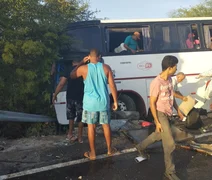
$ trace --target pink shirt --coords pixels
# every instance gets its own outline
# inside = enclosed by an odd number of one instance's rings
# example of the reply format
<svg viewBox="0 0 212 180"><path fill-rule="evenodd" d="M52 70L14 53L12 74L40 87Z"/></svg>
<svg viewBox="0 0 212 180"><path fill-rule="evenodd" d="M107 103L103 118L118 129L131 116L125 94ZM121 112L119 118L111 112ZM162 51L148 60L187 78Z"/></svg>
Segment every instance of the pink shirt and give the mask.
<svg viewBox="0 0 212 180"><path fill-rule="evenodd" d="M156 108L157 110L166 114L170 116L172 115L173 110L173 92L172 79L170 78L167 80L162 79L159 74L151 83L150 86L150 96L156 97L158 98L156 104Z"/></svg>
<svg viewBox="0 0 212 180"><path fill-rule="evenodd" d="M191 49L195 47L194 46L193 41L192 41L189 39L187 39L186 42L187 48Z"/></svg>

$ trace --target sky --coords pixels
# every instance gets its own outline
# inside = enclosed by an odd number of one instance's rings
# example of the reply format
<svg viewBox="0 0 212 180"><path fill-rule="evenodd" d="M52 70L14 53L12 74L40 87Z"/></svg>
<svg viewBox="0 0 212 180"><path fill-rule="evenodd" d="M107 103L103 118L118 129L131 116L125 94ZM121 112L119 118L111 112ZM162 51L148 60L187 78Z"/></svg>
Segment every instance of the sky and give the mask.
<svg viewBox="0 0 212 180"><path fill-rule="evenodd" d="M92 10L96 10L96 9L100 11L96 16L98 18L104 18L106 17L110 19L132 19L153 18L166 18L169 16L169 12L176 9L184 7L189 7L200 3L202 1L200 0L87 0L90 2L90 6Z"/></svg>

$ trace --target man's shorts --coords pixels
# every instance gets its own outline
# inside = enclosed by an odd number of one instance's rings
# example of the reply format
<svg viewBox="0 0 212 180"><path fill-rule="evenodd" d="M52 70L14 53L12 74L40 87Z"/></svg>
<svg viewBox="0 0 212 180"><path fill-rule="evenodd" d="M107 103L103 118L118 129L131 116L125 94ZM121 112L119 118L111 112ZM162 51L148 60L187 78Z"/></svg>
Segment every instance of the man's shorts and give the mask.
<svg viewBox="0 0 212 180"><path fill-rule="evenodd" d="M70 120L74 120L76 117L76 122L81 122L82 118L82 102L81 102L74 100L68 99L67 102L67 119Z"/></svg>
<svg viewBox="0 0 212 180"><path fill-rule="evenodd" d="M82 121L83 123L92 124L98 124L96 123L103 124L110 124L110 111L93 112L88 112L90 111L83 110L82 117Z"/></svg>

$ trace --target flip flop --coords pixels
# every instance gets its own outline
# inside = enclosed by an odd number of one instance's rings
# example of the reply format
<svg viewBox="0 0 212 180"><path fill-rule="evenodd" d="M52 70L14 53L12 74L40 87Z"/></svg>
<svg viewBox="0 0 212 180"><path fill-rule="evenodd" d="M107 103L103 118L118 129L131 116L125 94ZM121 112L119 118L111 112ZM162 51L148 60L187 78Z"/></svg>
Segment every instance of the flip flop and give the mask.
<svg viewBox="0 0 212 180"><path fill-rule="evenodd" d="M83 142L83 140L79 140L78 138L78 141L81 145Z"/></svg>
<svg viewBox="0 0 212 180"><path fill-rule="evenodd" d="M117 152L118 152L116 148L114 147L111 148L111 153L107 153L108 156L112 156L113 155Z"/></svg>
<svg viewBox="0 0 212 180"><path fill-rule="evenodd" d="M77 137L75 136L67 136L66 140L73 142L75 142L77 139Z"/></svg>
<svg viewBox="0 0 212 180"><path fill-rule="evenodd" d="M68 135L67 135L66 138L67 141L70 140L71 137L72 139L73 135L72 136Z"/></svg>
<svg viewBox="0 0 212 180"><path fill-rule="evenodd" d="M90 152L88 152L90 151L86 152L85 151L84 156L90 160L96 160L96 157L90 157Z"/></svg>

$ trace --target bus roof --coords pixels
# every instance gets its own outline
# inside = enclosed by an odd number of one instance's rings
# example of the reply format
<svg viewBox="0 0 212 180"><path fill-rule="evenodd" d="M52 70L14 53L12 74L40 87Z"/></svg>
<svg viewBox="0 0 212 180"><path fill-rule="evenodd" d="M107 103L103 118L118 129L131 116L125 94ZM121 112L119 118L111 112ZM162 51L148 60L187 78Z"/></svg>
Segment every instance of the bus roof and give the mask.
<svg viewBox="0 0 212 180"><path fill-rule="evenodd" d="M100 20L101 23L122 23L133 22L131 23L135 22L133 23L138 22L162 22L177 21L195 21L208 20L212 20L212 17L192 17L190 18L168 18L152 19L125 19L109 20L111 19L105 20Z"/></svg>
<svg viewBox="0 0 212 180"><path fill-rule="evenodd" d="M80 21L74 22L69 24L68 27L69 28L83 27L88 26L97 26L101 24L114 24L119 23L117 24L126 23L142 23L166 22L171 22L176 21L174 22L191 21L212 21L212 17L193 17L191 18L173 18L149 19L120 19L114 20L111 19L107 20L96 20Z"/></svg>

